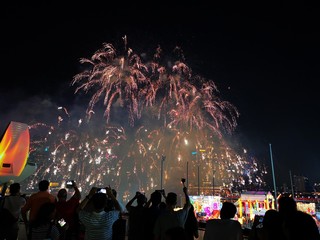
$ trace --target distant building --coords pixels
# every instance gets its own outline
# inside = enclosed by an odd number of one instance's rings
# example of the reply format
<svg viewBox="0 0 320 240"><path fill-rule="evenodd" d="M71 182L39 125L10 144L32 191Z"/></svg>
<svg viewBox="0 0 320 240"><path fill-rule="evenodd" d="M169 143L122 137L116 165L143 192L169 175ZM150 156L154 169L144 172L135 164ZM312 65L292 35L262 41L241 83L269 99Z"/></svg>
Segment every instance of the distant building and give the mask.
<svg viewBox="0 0 320 240"><path fill-rule="evenodd" d="M288 192L288 188L286 183L283 183L281 187L280 185L280 192Z"/></svg>
<svg viewBox="0 0 320 240"><path fill-rule="evenodd" d="M293 180L294 184L294 188L295 192L301 193L308 192L312 192L314 191L313 188L310 183L308 178L304 176L300 176L294 175L294 179Z"/></svg>
<svg viewBox="0 0 320 240"><path fill-rule="evenodd" d="M314 189L314 191L318 193L320 192L320 183L314 183L314 187L313 185Z"/></svg>

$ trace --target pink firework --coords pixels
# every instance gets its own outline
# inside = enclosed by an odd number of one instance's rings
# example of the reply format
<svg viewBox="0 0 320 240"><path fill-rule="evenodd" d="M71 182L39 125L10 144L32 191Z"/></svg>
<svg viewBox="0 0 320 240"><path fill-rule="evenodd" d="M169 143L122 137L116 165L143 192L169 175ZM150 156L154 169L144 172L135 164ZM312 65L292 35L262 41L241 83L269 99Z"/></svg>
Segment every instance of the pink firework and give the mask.
<svg viewBox="0 0 320 240"><path fill-rule="evenodd" d="M81 59L80 63L87 63L91 65L90 70L85 71L76 75L71 84L81 84L77 87L76 92L80 90L87 92L91 90L95 91L90 101L87 113L91 112L100 98L104 97L103 102L106 108L104 114L108 123L110 118L110 110L113 104L118 100L121 107L126 107L128 110L130 124L133 125L135 118L140 118L141 112L139 105L140 99L145 98L147 93L152 87L149 80L146 76L147 71L147 67L141 62L141 58L130 49L126 50L126 56L117 57L117 53L112 44L107 43L89 59Z"/></svg>
<svg viewBox="0 0 320 240"><path fill-rule="evenodd" d="M92 96L88 106L87 113L94 111L99 100L104 96L103 103L105 109L104 114L108 124L112 125L119 122L119 117L111 114L113 109L125 109L130 126L122 125L126 132L126 144L118 158L122 163L122 175L126 176L127 182L126 189L132 187L133 175L137 180L138 189L150 190L159 186L159 165L162 154L168 156L164 173L165 182L169 185L176 173L185 174L185 166L188 161L196 165L201 164L204 172L202 181L206 181L214 175L220 178L216 181L223 185L230 186L236 184L243 185L247 182L262 184L262 172L259 176L256 170L247 170L256 161L234 152L222 138L225 133L231 133L237 125L238 112L235 106L219 97L219 92L214 82L193 74L191 68L186 64L182 50L178 47L173 50L176 57L175 61L164 62L162 58L163 50L158 46L151 60L142 63L142 57L127 46L127 39L125 38L125 54L119 55L111 43L106 43L89 59L82 59L80 63L89 63L89 69L73 77L72 85L77 85L76 93L81 90ZM191 151L199 151L196 160L191 157ZM195 180L196 170L192 169L190 174ZM205 153L199 153L200 149L205 150Z"/></svg>

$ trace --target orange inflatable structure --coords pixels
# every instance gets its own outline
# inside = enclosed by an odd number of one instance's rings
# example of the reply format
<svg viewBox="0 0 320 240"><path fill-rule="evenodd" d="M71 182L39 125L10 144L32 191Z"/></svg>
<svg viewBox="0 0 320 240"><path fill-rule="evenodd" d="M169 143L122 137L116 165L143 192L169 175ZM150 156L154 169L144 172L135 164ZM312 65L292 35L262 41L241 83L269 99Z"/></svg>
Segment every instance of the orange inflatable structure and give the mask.
<svg viewBox="0 0 320 240"><path fill-rule="evenodd" d="M0 144L0 176L19 176L24 169L26 165L29 152L30 138L28 125L23 123L11 121L5 131L2 137Z"/></svg>

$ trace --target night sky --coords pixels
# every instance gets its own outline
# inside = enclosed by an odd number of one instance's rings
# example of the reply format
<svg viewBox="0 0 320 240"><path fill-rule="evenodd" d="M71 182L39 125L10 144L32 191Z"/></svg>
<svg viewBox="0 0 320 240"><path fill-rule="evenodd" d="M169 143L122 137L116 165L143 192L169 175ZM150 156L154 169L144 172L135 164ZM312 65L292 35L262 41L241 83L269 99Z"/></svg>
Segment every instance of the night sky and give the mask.
<svg viewBox="0 0 320 240"><path fill-rule="evenodd" d="M170 51L176 46L182 47L187 61L193 72L214 81L220 90L222 98L234 104L240 112L237 129L232 136L270 169L270 159L269 144L272 144L273 155L277 184L289 183L289 170L295 175L304 175L312 181L319 181L320 157L319 138L320 106L317 80L320 74L320 49L319 6L311 5L298 5L279 2L273 5L268 5L251 3L227 6L215 4L186 4L158 3L153 6L144 4L128 5L124 2L115 5L90 1L90 4L78 3L72 6L58 3L27 4L9 3L2 4L0 18L1 85L0 92L0 124L2 129L11 121L29 122L34 114L45 117L46 113L39 109L35 109L36 102L49 101L72 107L75 97L70 83L73 76L83 70L79 62L81 57L89 57L106 42L118 44L125 34L128 38L128 45L137 52L152 51L159 45L166 51Z"/></svg>

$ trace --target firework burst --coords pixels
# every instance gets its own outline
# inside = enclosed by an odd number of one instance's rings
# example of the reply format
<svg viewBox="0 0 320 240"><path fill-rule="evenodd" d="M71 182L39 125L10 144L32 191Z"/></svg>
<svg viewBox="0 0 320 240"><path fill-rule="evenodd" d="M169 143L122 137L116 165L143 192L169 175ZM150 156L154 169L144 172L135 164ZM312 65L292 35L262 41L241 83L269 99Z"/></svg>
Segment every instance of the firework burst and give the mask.
<svg viewBox="0 0 320 240"><path fill-rule="evenodd" d="M219 97L219 92L214 82L192 74L190 67L186 64L182 49L174 48L175 57L174 64L163 62L162 57L163 51L159 46L150 61L142 62L142 58L130 48L127 48L127 42L125 37L125 54L119 55L111 43L106 43L89 59L82 59L80 63L89 64L88 70L76 75L72 81L72 85L77 85L76 92L83 91L92 96L88 106L87 113L93 112L101 98L105 109L106 123L110 125L124 123L118 116L111 113L115 111L124 111L129 124L122 124L123 128L127 129L126 142L118 159L122 164L121 179L125 179L123 189L137 188L147 191L159 187L159 171L161 155L167 156L164 176L166 185L170 186L176 179L185 174L186 161L194 165L201 165L204 172L202 181L209 179L209 175L215 175L219 184L230 186L237 184L244 184L248 182L261 184L262 180L256 170L248 170L248 166L256 163L234 152L223 139L223 135L232 132L237 125L236 121L239 114L235 106ZM198 151L197 160L193 160L191 151ZM196 170L191 170L191 179L196 177ZM204 153L200 153L198 149L210 149ZM88 114L89 119L93 116Z"/></svg>
<svg viewBox="0 0 320 240"><path fill-rule="evenodd" d="M28 188L32 189L36 182L43 178L59 182L64 186L65 180L74 179L83 191L87 191L93 186L113 185L126 202L137 190L149 192L160 188L160 175L162 156L167 156L164 165L164 188L179 192L181 176L187 178L191 192L195 193L200 184L203 193L210 194L205 190L211 184L231 188L243 187L249 184L257 186L263 185L264 169L259 169L255 158L231 148L224 138L225 134L230 134L237 127L238 110L229 102L221 99L218 89L214 82L193 74L191 69L186 63L182 50L176 47L171 61L164 61L162 49L158 46L151 60L146 60L127 46L127 39L124 38L124 54L118 53L112 44L106 43L88 59L80 59L81 63L86 65L88 69L74 76L71 85L76 86L75 93L84 92L91 97L86 112L87 121L75 119L72 112L63 107L57 109L57 121L52 124L34 124L30 126L31 142L30 161L36 162L38 166L37 174L27 179Z"/></svg>
<svg viewBox="0 0 320 240"><path fill-rule="evenodd" d="M30 125L31 140L31 147L29 157L29 161L36 163L38 167L35 175L27 179L27 190L32 190L41 179L48 179L53 182L59 182L63 188L66 181L70 179L74 180L80 188L87 191L91 185L99 186L105 186L106 180L115 187L119 184L118 179L121 161L118 161L117 156L112 153L113 149L116 149L125 138L124 131L122 127L106 127L100 126L99 130L95 126L80 119L76 121L68 114L62 117L59 107L58 112L57 122L51 125L40 123Z"/></svg>

